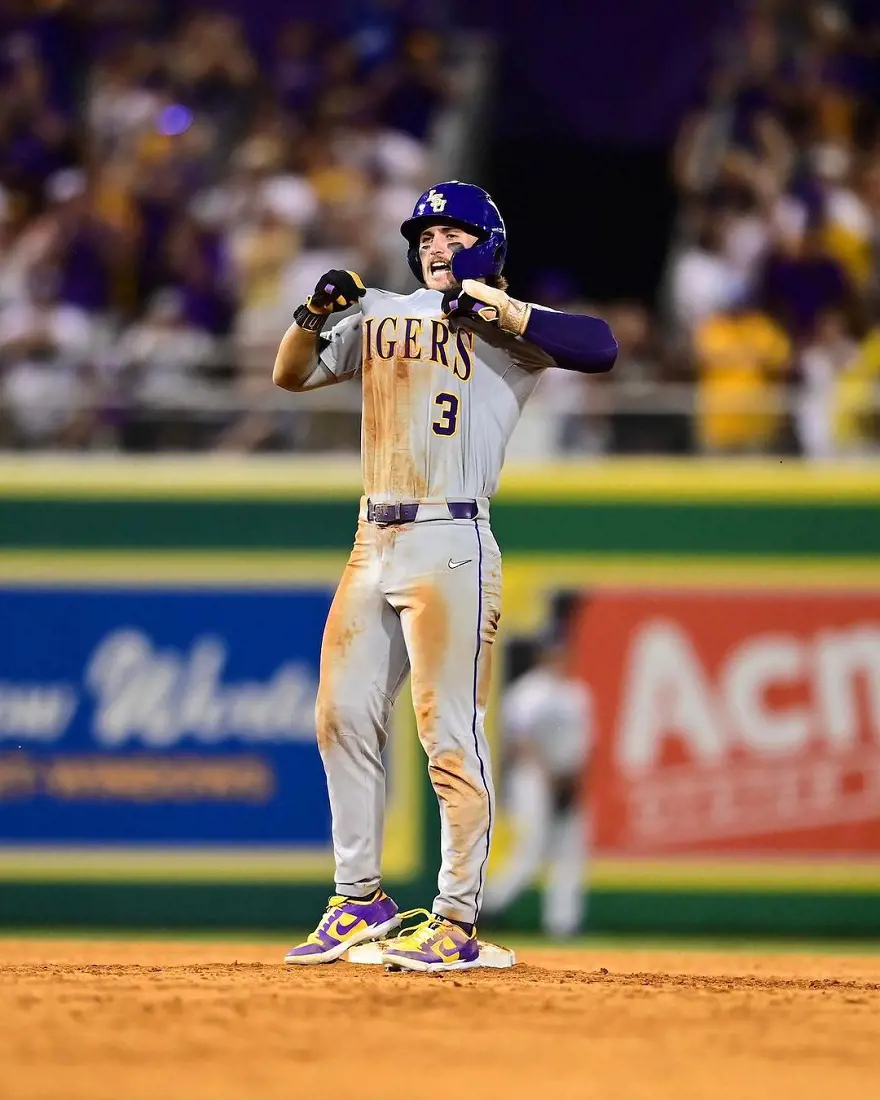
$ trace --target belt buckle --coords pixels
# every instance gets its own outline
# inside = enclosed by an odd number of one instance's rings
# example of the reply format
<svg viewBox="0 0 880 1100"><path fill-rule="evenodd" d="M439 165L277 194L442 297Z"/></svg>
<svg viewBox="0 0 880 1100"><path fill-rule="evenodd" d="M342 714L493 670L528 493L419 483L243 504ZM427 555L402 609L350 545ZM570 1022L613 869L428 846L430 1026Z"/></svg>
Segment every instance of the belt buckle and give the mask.
<svg viewBox="0 0 880 1100"><path fill-rule="evenodd" d="M394 504L386 503L378 503L373 505L373 514L374 522L384 525L399 523L401 519L401 506L399 502Z"/></svg>

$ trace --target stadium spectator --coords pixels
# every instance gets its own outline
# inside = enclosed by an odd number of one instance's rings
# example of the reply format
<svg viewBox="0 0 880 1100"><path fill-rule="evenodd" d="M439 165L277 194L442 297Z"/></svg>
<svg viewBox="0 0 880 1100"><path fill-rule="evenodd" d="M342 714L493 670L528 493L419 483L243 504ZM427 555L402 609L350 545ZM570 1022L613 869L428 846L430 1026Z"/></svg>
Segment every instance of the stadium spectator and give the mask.
<svg viewBox="0 0 880 1100"><path fill-rule="evenodd" d="M824 224L810 225L803 233L791 238L779 237L765 258L759 278L757 291L767 310L799 346L803 345L815 327L819 316L829 310L855 311L856 303L854 289L843 265L829 253L824 243Z"/></svg>
<svg viewBox="0 0 880 1100"><path fill-rule="evenodd" d="M277 37L272 68L272 89L282 110L297 118L304 118L314 100L320 84L322 72L319 57L319 38L317 29L314 24L306 20L295 19L287 22L281 29Z"/></svg>
<svg viewBox="0 0 880 1100"><path fill-rule="evenodd" d="M880 408L880 323L876 323L860 345L857 353L840 373L835 387L833 410L833 426L835 443L838 453L852 455L876 454L880 446L880 418L877 413Z"/></svg>
<svg viewBox="0 0 880 1100"><path fill-rule="evenodd" d="M688 355L665 347L650 311L641 303L618 303L608 311L608 319L618 341L619 351L614 371L594 378L594 382L605 387L608 393L609 451L618 454L686 454L693 449L691 425L692 409L690 362Z"/></svg>
<svg viewBox="0 0 880 1100"><path fill-rule="evenodd" d="M122 410L119 444L125 451L155 451L165 449L192 449L203 444L210 415L214 414L215 427L223 399L212 373L222 356L219 344L207 329L194 324L187 316L185 296L179 290L167 289L157 293L149 302L143 318L125 330L107 358L106 367L112 381L117 407Z"/></svg>
<svg viewBox="0 0 880 1100"><path fill-rule="evenodd" d="M22 193L32 201L39 197L44 183L50 175L71 164L75 156L73 132L69 122L52 102L50 81L34 40L27 35L17 34L6 40L4 71L0 70L0 177L7 186Z"/></svg>
<svg viewBox="0 0 880 1100"><path fill-rule="evenodd" d="M391 129L409 134L423 143L429 139L432 122L451 93L451 87L442 63L442 47L439 35L427 28L414 28L404 37L401 52L373 75L372 89L377 107Z"/></svg>
<svg viewBox="0 0 880 1100"><path fill-rule="evenodd" d="M823 217L823 243L828 255L842 265L854 293L867 292L874 277L873 237L874 228L869 207L860 191L863 185L855 177L852 151L843 145L830 143L811 149L810 162L817 198Z"/></svg>
<svg viewBox="0 0 880 1100"><path fill-rule="evenodd" d="M810 341L800 354L800 370L802 389L797 411L797 432L802 453L812 459L825 459L834 456L840 450L835 421L835 407L842 380L852 366L858 352L858 345L852 337L846 316L841 310L827 310L819 315Z"/></svg>
<svg viewBox="0 0 880 1100"><path fill-rule="evenodd" d="M729 214L723 209L706 202L697 213L698 225L693 242L685 248L674 264L671 276L671 303L676 325L691 334L701 322L724 307L744 290L745 278L727 253L727 241L731 226Z"/></svg>
<svg viewBox="0 0 880 1100"><path fill-rule="evenodd" d="M58 269L46 266L33 268L26 281L26 298L7 305L0 315L0 401L4 416L4 433L10 446L22 449L49 447L85 446L89 442L94 424L97 391L91 365L98 350L99 337L87 310L59 298L63 275Z"/></svg>
<svg viewBox="0 0 880 1100"><path fill-rule="evenodd" d="M695 332L694 348L697 383L696 406L696 435L702 452L717 455L761 454L773 450L782 440L785 403L782 387L787 383L791 364L791 342L781 327L755 304L743 298L702 322Z"/></svg>

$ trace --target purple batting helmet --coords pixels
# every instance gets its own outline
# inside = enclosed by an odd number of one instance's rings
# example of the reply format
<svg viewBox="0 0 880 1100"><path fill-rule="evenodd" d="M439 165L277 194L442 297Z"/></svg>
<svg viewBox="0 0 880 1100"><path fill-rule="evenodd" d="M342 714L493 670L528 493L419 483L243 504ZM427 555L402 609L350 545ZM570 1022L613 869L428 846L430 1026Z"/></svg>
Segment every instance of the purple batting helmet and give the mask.
<svg viewBox="0 0 880 1100"><path fill-rule="evenodd" d="M500 275L504 265L507 249L506 227L497 206L486 191L475 185L455 180L436 184L420 196L411 216L401 224L401 232L409 245L407 256L409 266L418 281L423 281L418 249L419 235L424 229L437 224L456 226L479 237L479 241L469 249L456 253L453 259L453 273L457 279L486 277Z"/></svg>

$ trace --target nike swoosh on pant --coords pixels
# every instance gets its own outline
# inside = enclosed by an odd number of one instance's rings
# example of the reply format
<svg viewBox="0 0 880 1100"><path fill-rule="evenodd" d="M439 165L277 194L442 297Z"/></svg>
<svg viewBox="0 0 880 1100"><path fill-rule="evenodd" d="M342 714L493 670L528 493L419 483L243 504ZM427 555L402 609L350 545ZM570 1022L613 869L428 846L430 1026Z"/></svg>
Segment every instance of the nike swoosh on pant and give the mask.
<svg viewBox="0 0 880 1100"><path fill-rule="evenodd" d="M455 569L461 566L469 563L473 559L467 559L458 561L454 561L451 559L449 559L447 564L450 569Z"/></svg>

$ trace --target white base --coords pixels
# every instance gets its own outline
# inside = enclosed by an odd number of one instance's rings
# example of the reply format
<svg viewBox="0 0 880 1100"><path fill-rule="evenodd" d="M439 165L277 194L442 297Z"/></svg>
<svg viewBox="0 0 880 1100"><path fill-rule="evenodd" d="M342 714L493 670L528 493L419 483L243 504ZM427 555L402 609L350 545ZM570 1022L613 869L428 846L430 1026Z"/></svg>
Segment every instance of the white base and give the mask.
<svg viewBox="0 0 880 1100"><path fill-rule="evenodd" d="M480 950L480 956L476 967L503 968L510 968L515 964L516 960L515 952L511 949L479 940ZM353 946L343 957L349 962L359 964L381 965L383 961L382 956L383 950L387 941L380 940Z"/></svg>

